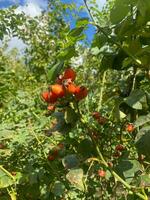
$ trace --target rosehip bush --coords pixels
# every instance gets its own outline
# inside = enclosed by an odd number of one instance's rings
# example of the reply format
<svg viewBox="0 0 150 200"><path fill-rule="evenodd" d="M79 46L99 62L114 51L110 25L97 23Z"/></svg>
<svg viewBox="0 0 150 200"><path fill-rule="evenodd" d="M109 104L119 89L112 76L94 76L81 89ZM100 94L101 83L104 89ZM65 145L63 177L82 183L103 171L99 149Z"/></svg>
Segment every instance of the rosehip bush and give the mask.
<svg viewBox="0 0 150 200"><path fill-rule="evenodd" d="M69 26L63 19L68 7L75 16L77 12L72 5L64 5L57 1L50 1L50 10L33 20L23 15L17 15L11 9L0 11L2 26L0 33L1 38L12 28L12 34L16 35L29 45L25 52L25 61L13 52L8 53L2 48L0 56L0 119L1 123L0 130L0 200L39 200L60 199L73 200L78 199L95 200L99 199L110 200L114 199L121 200L148 200L150 196L150 94L149 18L150 5L149 0L115 0L107 3L101 12L96 5L94 9L88 5L88 1L84 1L88 18L80 18L76 16L76 26L70 30ZM96 29L94 36L90 46L84 45L85 31L91 25ZM12 26L14 20L17 26Z"/></svg>

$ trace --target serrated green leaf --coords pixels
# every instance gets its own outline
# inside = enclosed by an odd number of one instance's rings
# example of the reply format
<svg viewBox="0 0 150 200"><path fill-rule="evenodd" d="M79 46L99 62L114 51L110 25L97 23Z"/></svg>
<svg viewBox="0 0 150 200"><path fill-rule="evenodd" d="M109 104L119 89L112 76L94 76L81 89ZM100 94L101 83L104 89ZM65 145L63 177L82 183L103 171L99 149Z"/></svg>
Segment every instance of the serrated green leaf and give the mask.
<svg viewBox="0 0 150 200"><path fill-rule="evenodd" d="M125 99L124 102L128 105L134 109L141 110L142 109L142 105L141 102L143 97L144 99L145 95L144 91L137 89L133 91L130 95L130 96Z"/></svg>
<svg viewBox="0 0 150 200"><path fill-rule="evenodd" d="M147 128L145 127L141 129L140 130L136 136L135 140L135 144L137 149L140 155L141 154L142 154L146 156L146 158L145 159L149 161L150 159L150 126L147 126Z"/></svg>
<svg viewBox="0 0 150 200"><path fill-rule="evenodd" d="M116 24L123 20L128 14L130 10L129 1L127 0L116 0L114 6L111 11L110 15L110 19L112 23L112 24Z"/></svg>
<svg viewBox="0 0 150 200"><path fill-rule="evenodd" d="M140 116L134 123L134 126L137 127L141 126L149 122L150 122L150 114L148 114L144 116Z"/></svg>
<svg viewBox="0 0 150 200"><path fill-rule="evenodd" d="M129 183L131 183L131 181L132 181L134 177L136 172L139 172L137 171L141 170L141 166L139 162L136 160L132 160L124 159L120 161L119 162L116 168L117 173Z"/></svg>
<svg viewBox="0 0 150 200"><path fill-rule="evenodd" d="M75 187L81 190L85 189L84 188L83 181L83 170L80 168L76 169L71 169L66 176L67 180Z"/></svg>

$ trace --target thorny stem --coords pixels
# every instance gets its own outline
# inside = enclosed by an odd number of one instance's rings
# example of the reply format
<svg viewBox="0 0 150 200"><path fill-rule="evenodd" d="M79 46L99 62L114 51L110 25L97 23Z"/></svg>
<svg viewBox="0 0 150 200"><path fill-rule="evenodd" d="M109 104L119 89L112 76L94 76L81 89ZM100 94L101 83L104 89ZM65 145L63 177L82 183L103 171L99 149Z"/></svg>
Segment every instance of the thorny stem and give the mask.
<svg viewBox="0 0 150 200"><path fill-rule="evenodd" d="M4 169L2 165L0 165L0 169L11 178L12 178L14 182L15 180L15 178L10 174L12 173L9 173L5 168Z"/></svg>
<svg viewBox="0 0 150 200"><path fill-rule="evenodd" d="M103 95L105 82L106 76L106 71L104 71L102 79L102 83L100 91L100 97L98 106L98 110L99 112L102 106Z"/></svg>
<svg viewBox="0 0 150 200"><path fill-rule="evenodd" d="M95 145L95 146L98 156L99 157L98 162L103 163L109 170L115 179L122 183L129 191L130 189L130 193L133 194L135 194L139 197L144 200L148 200L147 196L145 195L140 194L142 193L137 192L137 193L131 190L135 188L134 187L130 185L125 181L114 171L110 168L109 167L99 148L96 142L93 138L91 138ZM81 113L80 114L80 120L85 127L85 128L89 129L88 126L88 125L83 119Z"/></svg>

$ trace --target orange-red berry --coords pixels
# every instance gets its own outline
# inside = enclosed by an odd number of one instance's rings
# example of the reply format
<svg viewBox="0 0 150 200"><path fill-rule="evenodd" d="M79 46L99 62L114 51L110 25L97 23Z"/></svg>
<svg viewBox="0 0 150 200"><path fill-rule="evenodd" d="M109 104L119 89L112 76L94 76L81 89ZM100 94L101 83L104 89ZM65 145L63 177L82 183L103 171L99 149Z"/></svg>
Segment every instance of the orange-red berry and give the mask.
<svg viewBox="0 0 150 200"><path fill-rule="evenodd" d="M48 103L55 103L57 100L57 96L53 93L51 91L49 92L50 91L46 91L42 93L42 96L43 100L47 102Z"/></svg>
<svg viewBox="0 0 150 200"><path fill-rule="evenodd" d="M63 79L72 79L70 80L74 81L76 77L76 73L73 69L69 68L65 70L63 77Z"/></svg>
<svg viewBox="0 0 150 200"><path fill-rule="evenodd" d="M65 94L64 86L59 84L53 84L55 85L51 85L51 91L58 97L63 97Z"/></svg>
<svg viewBox="0 0 150 200"><path fill-rule="evenodd" d="M49 102L49 93L50 92L46 91L41 94L41 95L44 101Z"/></svg>
<svg viewBox="0 0 150 200"><path fill-rule="evenodd" d="M128 124L126 127L126 131L128 131L130 133L134 131L134 129L135 129L133 124Z"/></svg>
<svg viewBox="0 0 150 200"><path fill-rule="evenodd" d="M82 86L81 85L80 90L78 87L76 91L75 96L78 101L81 100L87 96L88 92L86 87Z"/></svg>
<svg viewBox="0 0 150 200"><path fill-rule="evenodd" d="M103 170L98 170L98 175L101 177L105 177L106 176L106 172Z"/></svg>
<svg viewBox="0 0 150 200"><path fill-rule="evenodd" d="M68 86L66 88L67 92L72 93L70 94L75 94L76 92L76 85L73 83L72 83L68 84Z"/></svg>
<svg viewBox="0 0 150 200"><path fill-rule="evenodd" d="M49 101L47 102L51 103L55 103L56 102L58 97L56 96L58 95L54 94L51 90L49 93Z"/></svg>

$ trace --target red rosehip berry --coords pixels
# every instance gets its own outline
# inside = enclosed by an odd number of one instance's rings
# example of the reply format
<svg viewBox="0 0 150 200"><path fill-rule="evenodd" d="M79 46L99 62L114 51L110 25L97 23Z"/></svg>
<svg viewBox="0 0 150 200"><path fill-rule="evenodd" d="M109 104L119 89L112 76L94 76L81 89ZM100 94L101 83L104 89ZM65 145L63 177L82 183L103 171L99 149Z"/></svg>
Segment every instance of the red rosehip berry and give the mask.
<svg viewBox="0 0 150 200"><path fill-rule="evenodd" d="M69 68L64 71L63 79L72 79L70 80L74 81L76 77L76 73L73 69Z"/></svg>
<svg viewBox="0 0 150 200"><path fill-rule="evenodd" d="M82 86L79 88L81 89L77 88L75 94L76 100L80 101L81 100L87 96L88 92L86 87Z"/></svg>
<svg viewBox="0 0 150 200"><path fill-rule="evenodd" d="M106 175L106 171L102 170L98 170L98 175L101 177L105 177Z"/></svg>
<svg viewBox="0 0 150 200"><path fill-rule="evenodd" d="M100 113L98 112L93 112L92 115L94 119L99 119L100 117Z"/></svg>
<svg viewBox="0 0 150 200"><path fill-rule="evenodd" d="M55 156L53 155L49 155L48 158L49 161L51 161L55 160Z"/></svg>
<svg viewBox="0 0 150 200"><path fill-rule="evenodd" d="M77 93L76 92L76 85L73 83L71 83L67 85L66 88L67 92L73 94Z"/></svg>
<svg viewBox="0 0 150 200"><path fill-rule="evenodd" d="M127 131L130 133L132 133L134 130L135 129L133 124L127 124L126 128L126 132Z"/></svg>
<svg viewBox="0 0 150 200"><path fill-rule="evenodd" d="M51 88L52 94L53 92L56 96L61 98L62 97L65 95L65 90L63 85L57 84L53 84L55 85L51 85Z"/></svg>
<svg viewBox="0 0 150 200"><path fill-rule="evenodd" d="M126 148L121 144L117 144L119 145L116 145L115 150L118 151L122 151Z"/></svg>

